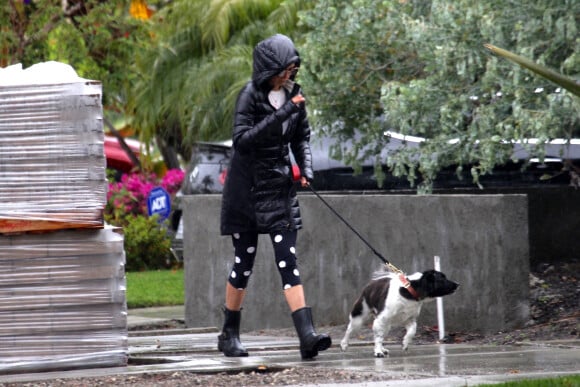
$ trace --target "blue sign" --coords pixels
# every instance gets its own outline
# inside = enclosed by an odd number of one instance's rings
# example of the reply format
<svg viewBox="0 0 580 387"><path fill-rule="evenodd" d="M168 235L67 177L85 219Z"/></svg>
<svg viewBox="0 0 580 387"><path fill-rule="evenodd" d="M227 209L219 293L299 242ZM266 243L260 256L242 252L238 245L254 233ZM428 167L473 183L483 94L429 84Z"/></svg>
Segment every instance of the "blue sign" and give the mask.
<svg viewBox="0 0 580 387"><path fill-rule="evenodd" d="M157 214L159 215L161 221L165 220L169 216L171 208L170 197L166 190L161 187L155 187L150 193L148 197L148 215L151 216Z"/></svg>

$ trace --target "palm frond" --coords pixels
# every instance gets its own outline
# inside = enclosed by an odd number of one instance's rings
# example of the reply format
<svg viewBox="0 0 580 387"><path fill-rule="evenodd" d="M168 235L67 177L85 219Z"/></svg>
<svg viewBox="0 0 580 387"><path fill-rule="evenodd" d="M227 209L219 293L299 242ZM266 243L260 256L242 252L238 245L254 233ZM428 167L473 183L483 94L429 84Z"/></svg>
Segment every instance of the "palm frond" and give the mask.
<svg viewBox="0 0 580 387"><path fill-rule="evenodd" d="M527 69L555 83L569 91L575 95L580 97L580 83L571 78L565 76L544 66L537 64L531 60L501 48L495 46L491 44L484 44L485 47L494 53L514 62Z"/></svg>

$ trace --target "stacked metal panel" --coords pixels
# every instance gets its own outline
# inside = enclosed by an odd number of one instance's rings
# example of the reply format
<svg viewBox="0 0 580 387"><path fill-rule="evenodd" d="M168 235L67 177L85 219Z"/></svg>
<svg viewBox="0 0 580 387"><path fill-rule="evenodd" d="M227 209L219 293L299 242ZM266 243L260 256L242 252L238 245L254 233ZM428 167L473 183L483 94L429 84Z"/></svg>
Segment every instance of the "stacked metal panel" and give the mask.
<svg viewBox="0 0 580 387"><path fill-rule="evenodd" d="M98 230L88 229L62 230L37 234L27 233L0 237L0 373L13 373L126 365L128 352L123 237L109 228Z"/></svg>
<svg viewBox="0 0 580 387"><path fill-rule="evenodd" d="M79 78L70 66L52 62L25 69L11 67L0 71L0 373L29 372L52 370L126 365L128 354L123 237L104 225L103 212L106 202L107 185L100 83Z"/></svg>
<svg viewBox="0 0 580 387"><path fill-rule="evenodd" d="M0 69L0 182L0 232L25 231L39 227L52 229L101 226L103 222L102 213L106 200L106 163L104 155L104 134L102 126L101 83L68 76L56 83L49 76L42 84L37 75L27 84L14 84L18 76L10 77L11 83L2 78ZM20 76L23 83L28 77Z"/></svg>

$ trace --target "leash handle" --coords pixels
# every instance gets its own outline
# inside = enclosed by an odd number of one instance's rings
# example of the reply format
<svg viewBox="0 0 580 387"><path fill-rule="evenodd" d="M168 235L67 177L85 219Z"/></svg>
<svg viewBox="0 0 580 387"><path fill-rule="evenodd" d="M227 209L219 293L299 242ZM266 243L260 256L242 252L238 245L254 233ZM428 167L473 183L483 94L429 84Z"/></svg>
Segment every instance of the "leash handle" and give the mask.
<svg viewBox="0 0 580 387"><path fill-rule="evenodd" d="M402 271L398 269L392 264L383 256L355 229L321 196L314 190L309 183L308 187L335 215L355 233L371 250L390 270L396 273L402 273Z"/></svg>

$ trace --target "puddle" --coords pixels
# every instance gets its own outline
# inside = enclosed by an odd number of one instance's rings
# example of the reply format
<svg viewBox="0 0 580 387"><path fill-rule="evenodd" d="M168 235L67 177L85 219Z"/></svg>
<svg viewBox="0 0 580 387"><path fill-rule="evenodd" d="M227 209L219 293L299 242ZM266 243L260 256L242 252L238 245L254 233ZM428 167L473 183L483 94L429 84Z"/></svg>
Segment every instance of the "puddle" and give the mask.
<svg viewBox="0 0 580 387"><path fill-rule="evenodd" d="M137 367L158 366L163 367L167 367L179 369L196 368L196 372L201 373L216 373L216 372L236 374L243 373L259 373L264 374L284 371L290 367L275 365L268 365L260 363L254 364L232 362L227 359L219 360L212 358L195 358L177 355L171 356L130 356L128 360L128 366Z"/></svg>
<svg viewBox="0 0 580 387"><path fill-rule="evenodd" d="M178 363L190 360L182 356L129 356L128 361L128 365L136 366L145 365L167 364L170 363Z"/></svg>

